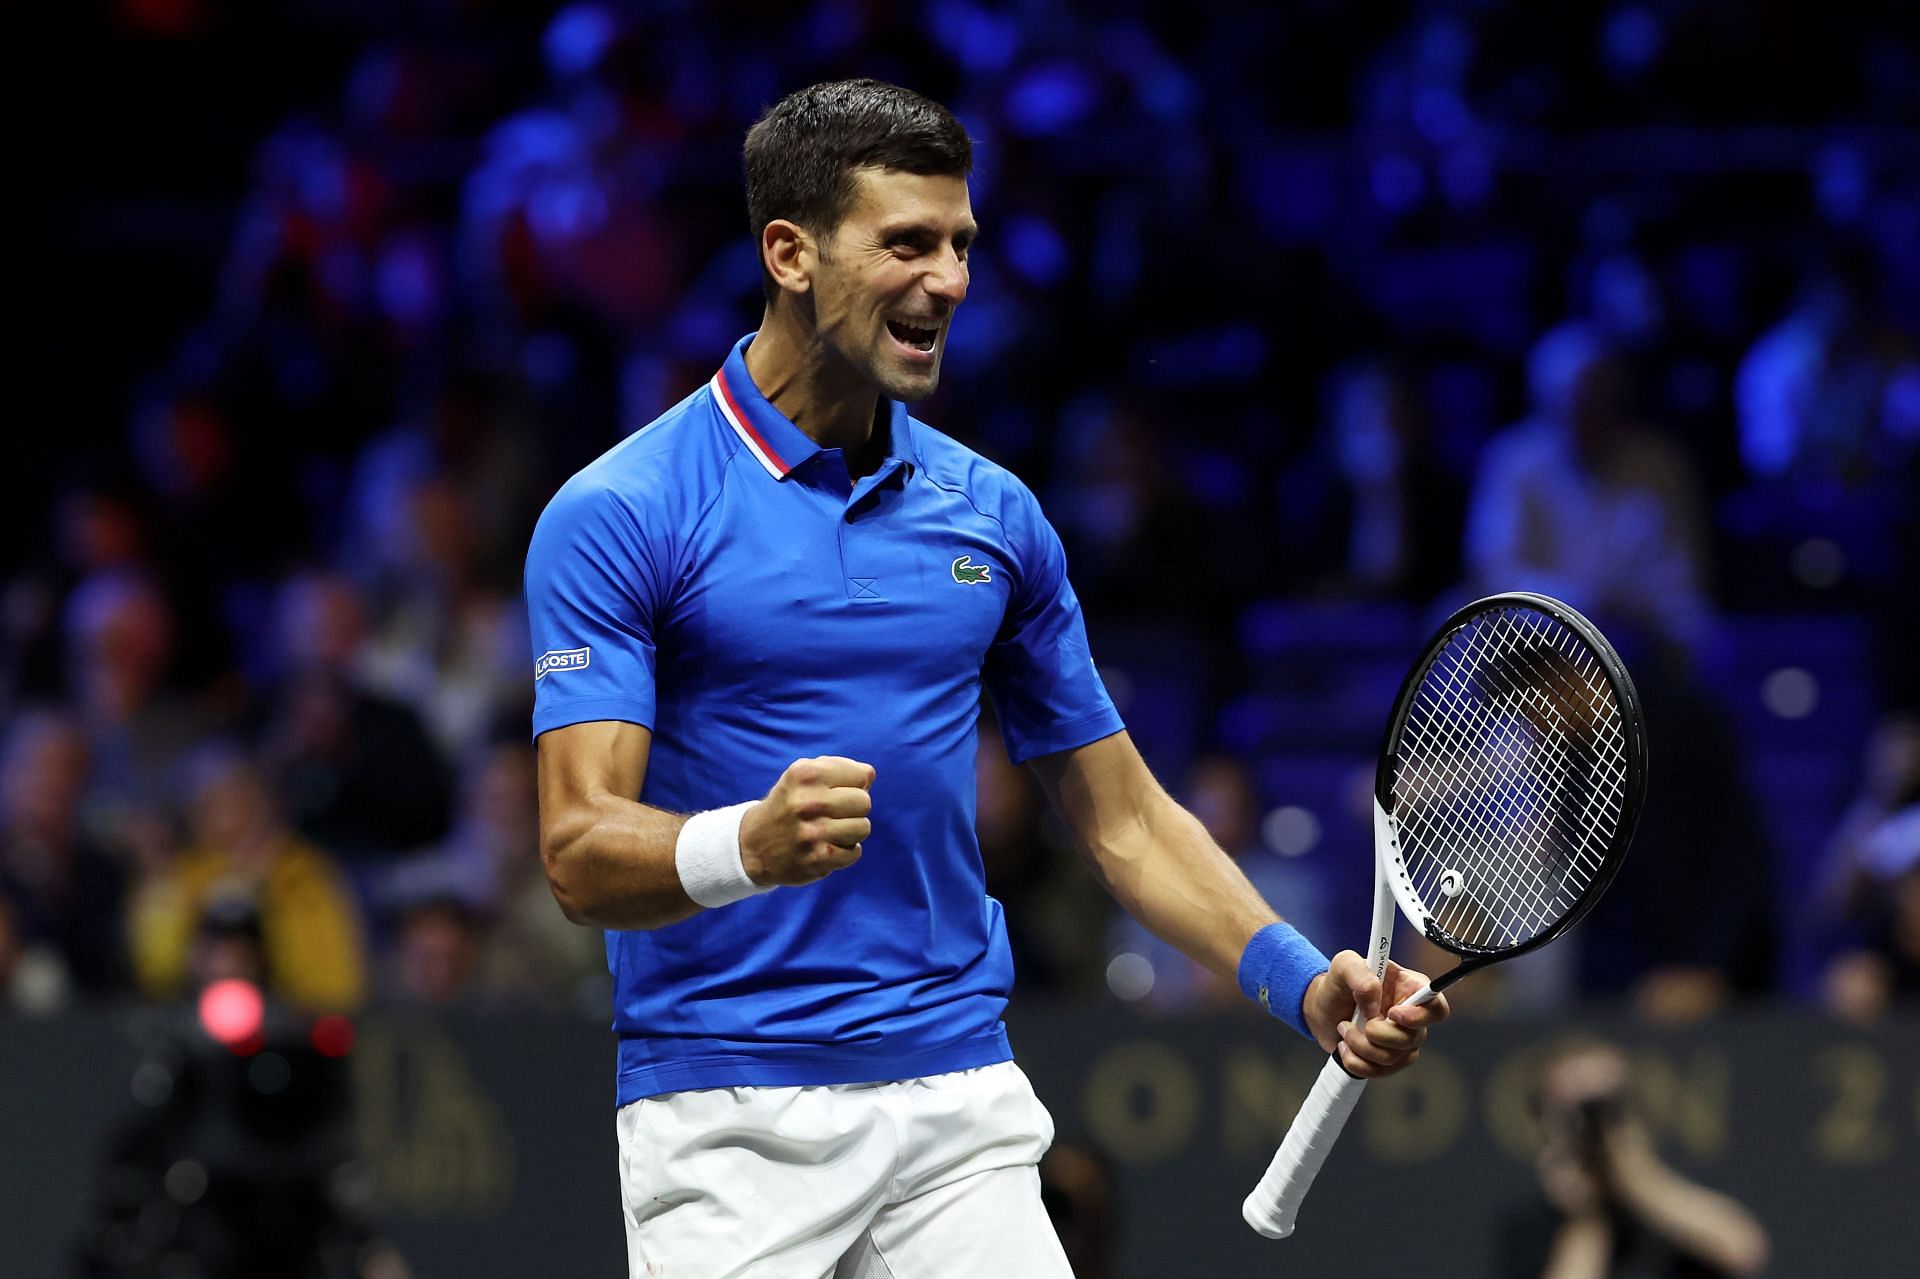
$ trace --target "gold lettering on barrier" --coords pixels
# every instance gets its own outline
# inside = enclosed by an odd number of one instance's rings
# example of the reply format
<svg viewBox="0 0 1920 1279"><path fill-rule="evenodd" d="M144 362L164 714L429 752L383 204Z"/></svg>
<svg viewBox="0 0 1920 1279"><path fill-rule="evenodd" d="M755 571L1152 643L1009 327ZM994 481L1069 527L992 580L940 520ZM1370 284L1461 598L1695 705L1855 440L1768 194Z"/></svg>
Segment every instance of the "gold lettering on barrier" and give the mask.
<svg viewBox="0 0 1920 1279"><path fill-rule="evenodd" d="M1222 1069L1220 1146L1228 1156L1269 1159L1286 1132L1315 1079L1322 1057L1285 1053L1284 1066L1265 1054L1245 1048L1229 1052Z"/></svg>
<svg viewBox="0 0 1920 1279"><path fill-rule="evenodd" d="M1467 1086L1460 1071L1448 1058L1424 1051L1416 1068L1368 1085L1363 1130L1367 1152L1380 1163L1398 1165L1424 1163L1439 1156L1460 1137L1467 1126L1469 1107Z"/></svg>
<svg viewBox="0 0 1920 1279"><path fill-rule="evenodd" d="M363 1023L353 1056L356 1121L363 1157L371 1175L374 1209L425 1218L479 1218L502 1209L512 1193L514 1151L510 1133L496 1106L476 1084L457 1046L430 1022L381 1020Z"/></svg>
<svg viewBox="0 0 1920 1279"><path fill-rule="evenodd" d="M1681 1060L1658 1049L1646 1048L1632 1054L1632 1093L1652 1135L1662 1145L1670 1143L1698 1160L1718 1157L1726 1145L1730 1104L1730 1069L1724 1053L1704 1048L1695 1050Z"/></svg>
<svg viewBox="0 0 1920 1279"><path fill-rule="evenodd" d="M1512 1159L1531 1165L1541 1144L1542 1137L1535 1099L1548 1047L1535 1043L1503 1056L1488 1074L1483 1093L1483 1111L1489 1133L1497 1146Z"/></svg>
<svg viewBox="0 0 1920 1279"><path fill-rule="evenodd" d="M1145 1164L1160 1162L1180 1152L1194 1136L1199 1106L1199 1086L1194 1070L1182 1056L1162 1043L1138 1041L1116 1045L1097 1059L1089 1071L1083 1090L1083 1112L1091 1135L1118 1163Z"/></svg>
<svg viewBox="0 0 1920 1279"><path fill-rule="evenodd" d="M1887 1070L1879 1054L1859 1045L1843 1045L1824 1050L1814 1058L1815 1072L1829 1099L1810 1132L1814 1155L1828 1164L1857 1167L1882 1161L1892 1152L1893 1140L1889 1124L1881 1112L1888 1091Z"/></svg>

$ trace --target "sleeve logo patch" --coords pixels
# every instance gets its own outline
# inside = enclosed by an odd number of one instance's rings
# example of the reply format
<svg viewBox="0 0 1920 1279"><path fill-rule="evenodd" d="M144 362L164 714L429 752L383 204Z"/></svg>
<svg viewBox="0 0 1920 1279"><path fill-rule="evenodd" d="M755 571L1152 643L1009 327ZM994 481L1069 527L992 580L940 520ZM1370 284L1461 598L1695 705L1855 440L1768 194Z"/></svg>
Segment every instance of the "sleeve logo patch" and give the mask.
<svg viewBox="0 0 1920 1279"><path fill-rule="evenodd" d="M567 650L550 650L540 655L535 664L534 672L536 681L555 671L582 669L589 665L590 647Z"/></svg>

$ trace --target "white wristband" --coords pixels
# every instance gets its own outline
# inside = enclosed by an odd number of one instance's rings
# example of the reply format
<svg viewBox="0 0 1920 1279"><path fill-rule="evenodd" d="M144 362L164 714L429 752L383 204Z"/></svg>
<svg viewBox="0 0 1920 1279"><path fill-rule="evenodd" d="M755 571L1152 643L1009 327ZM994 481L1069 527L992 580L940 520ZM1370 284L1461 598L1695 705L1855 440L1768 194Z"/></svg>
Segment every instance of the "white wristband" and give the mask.
<svg viewBox="0 0 1920 1279"><path fill-rule="evenodd" d="M745 811L759 801L750 801L692 815L681 828L676 845L676 867L684 892L702 907L715 908L772 890L775 885L757 885L747 875L739 849L739 829Z"/></svg>

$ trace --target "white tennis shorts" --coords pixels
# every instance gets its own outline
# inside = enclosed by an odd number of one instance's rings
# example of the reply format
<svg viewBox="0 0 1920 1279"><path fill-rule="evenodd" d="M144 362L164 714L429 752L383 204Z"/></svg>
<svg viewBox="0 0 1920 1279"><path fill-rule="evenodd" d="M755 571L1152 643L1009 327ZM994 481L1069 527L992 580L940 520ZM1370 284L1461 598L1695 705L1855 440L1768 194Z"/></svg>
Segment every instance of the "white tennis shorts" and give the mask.
<svg viewBox="0 0 1920 1279"><path fill-rule="evenodd" d="M690 1090L639 1100L617 1113L622 1194L631 1279L1069 1279L1068 1263L1041 1203L1036 1163L1052 1141L1053 1123L1022 1071L1011 1062L950 1074L878 1084Z"/></svg>

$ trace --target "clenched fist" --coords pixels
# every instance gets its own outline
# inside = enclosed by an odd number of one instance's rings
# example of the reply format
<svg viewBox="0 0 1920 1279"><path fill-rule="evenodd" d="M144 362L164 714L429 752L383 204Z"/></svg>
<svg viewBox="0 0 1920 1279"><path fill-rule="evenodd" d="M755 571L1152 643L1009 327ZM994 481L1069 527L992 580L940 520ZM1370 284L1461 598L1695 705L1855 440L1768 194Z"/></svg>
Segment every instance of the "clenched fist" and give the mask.
<svg viewBox="0 0 1920 1279"><path fill-rule="evenodd" d="M739 839L742 863L749 877L758 885L798 885L813 882L858 860L862 843L870 834L871 788L876 772L871 765L836 755L797 760L787 768L765 798L746 811L741 821Z"/></svg>

